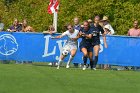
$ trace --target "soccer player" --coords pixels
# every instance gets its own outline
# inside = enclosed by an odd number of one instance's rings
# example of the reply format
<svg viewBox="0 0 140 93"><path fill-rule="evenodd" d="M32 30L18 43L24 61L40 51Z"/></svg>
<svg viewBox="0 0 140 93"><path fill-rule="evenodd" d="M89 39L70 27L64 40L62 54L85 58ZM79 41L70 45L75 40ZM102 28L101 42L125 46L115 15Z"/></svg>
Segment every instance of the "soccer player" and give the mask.
<svg viewBox="0 0 140 93"><path fill-rule="evenodd" d="M100 20L100 17L99 16L95 16L94 20L94 24L90 27L92 27L92 45L94 50L94 54L95 58L93 62L93 69L96 70L96 66L98 61L98 57L100 46L100 33L102 33L104 44L105 48L107 48L106 38L105 33L103 29L99 24Z"/></svg>
<svg viewBox="0 0 140 93"><path fill-rule="evenodd" d="M53 37L57 39L58 38L62 38L63 36L67 36L68 38L68 39L63 49L64 52L65 50L65 49L69 51L70 51L70 57L67 63L66 68L67 68L71 67L69 66L71 61L72 61L77 51L78 44L78 40L77 42L78 38L79 31L78 30L74 30L74 29L72 25L68 25L67 28L68 30L61 35L55 37ZM66 55L63 54L63 51L62 53L59 60L57 68L58 70L60 68L60 64L66 56Z"/></svg>
<svg viewBox="0 0 140 93"><path fill-rule="evenodd" d="M92 70L93 68L93 52L92 41L91 37L92 39L92 34L91 33L92 29L91 29L89 24L88 21L84 21L83 27L84 26L81 30L80 29L79 35L82 39L82 41L80 43L80 51L83 52L83 59L84 63L83 70L86 70L87 60L88 57L90 60L90 66Z"/></svg>

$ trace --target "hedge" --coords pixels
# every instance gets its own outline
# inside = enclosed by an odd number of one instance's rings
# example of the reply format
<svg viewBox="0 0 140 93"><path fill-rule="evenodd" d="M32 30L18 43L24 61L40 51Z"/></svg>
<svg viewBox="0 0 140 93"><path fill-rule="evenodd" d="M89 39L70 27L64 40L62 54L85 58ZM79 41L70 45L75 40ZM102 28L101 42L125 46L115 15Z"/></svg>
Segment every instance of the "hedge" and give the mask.
<svg viewBox="0 0 140 93"><path fill-rule="evenodd" d="M109 17L111 23L116 32L116 34L123 35L127 34L129 27L130 29L133 25L133 20L137 19L140 20L140 12L139 14L140 6L140 0L61 0L60 5L60 7L58 15L58 32L63 32L64 30L64 25L68 23L73 23L73 18L76 16L80 18L81 22L90 18L92 18L93 19L95 15L99 15L102 17L105 15ZM5 24L5 29L7 29L12 23L14 18L18 18L21 22L25 17L28 21L28 24L34 27L36 31L41 32L46 29L47 29L48 25L51 25L52 23L52 19L53 15L49 15L47 12L47 7L49 3L49 0L1 0L0 3L0 16L1 16L3 20L2 20Z"/></svg>

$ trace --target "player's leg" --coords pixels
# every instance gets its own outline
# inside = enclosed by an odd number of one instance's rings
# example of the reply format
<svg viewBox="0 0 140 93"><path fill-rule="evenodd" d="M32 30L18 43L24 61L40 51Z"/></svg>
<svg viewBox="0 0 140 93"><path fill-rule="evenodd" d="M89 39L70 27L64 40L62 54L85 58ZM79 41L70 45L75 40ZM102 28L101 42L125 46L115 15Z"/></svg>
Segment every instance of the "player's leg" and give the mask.
<svg viewBox="0 0 140 93"><path fill-rule="evenodd" d="M82 51L84 56L83 57L84 65L83 70L87 69L86 68L87 61L88 55L87 49L86 48L82 48L81 51Z"/></svg>
<svg viewBox="0 0 140 93"><path fill-rule="evenodd" d="M93 52L88 52L89 59L90 61L90 66L92 70L93 68Z"/></svg>
<svg viewBox="0 0 140 93"><path fill-rule="evenodd" d="M58 63L57 69L61 68L60 67L60 65L65 57L64 55L61 55L59 60Z"/></svg>
<svg viewBox="0 0 140 93"><path fill-rule="evenodd" d="M95 45L94 48L94 54L95 58L93 62L93 69L96 69L96 67L98 60L99 48L100 50L100 45Z"/></svg>
<svg viewBox="0 0 140 93"><path fill-rule="evenodd" d="M67 63L66 69L67 68L69 68L70 63L73 59L77 51L77 49L72 49L70 53L70 57Z"/></svg>
<svg viewBox="0 0 140 93"><path fill-rule="evenodd" d="M66 44L63 48L62 53L58 62L57 70L58 68L59 70L60 65L65 57L67 56L65 55L63 55L64 48L65 49L70 47Z"/></svg>

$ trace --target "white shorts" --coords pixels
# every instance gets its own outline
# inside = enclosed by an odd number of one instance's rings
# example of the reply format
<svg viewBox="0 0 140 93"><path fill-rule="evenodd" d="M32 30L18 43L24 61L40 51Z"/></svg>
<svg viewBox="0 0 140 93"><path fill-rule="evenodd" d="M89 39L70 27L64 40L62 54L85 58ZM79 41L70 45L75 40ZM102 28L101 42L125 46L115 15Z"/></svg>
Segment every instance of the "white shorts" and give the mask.
<svg viewBox="0 0 140 93"><path fill-rule="evenodd" d="M67 50L72 51L74 49L78 50L77 49L77 46L78 48L77 44L67 44L63 47L63 51L65 49L69 49Z"/></svg>

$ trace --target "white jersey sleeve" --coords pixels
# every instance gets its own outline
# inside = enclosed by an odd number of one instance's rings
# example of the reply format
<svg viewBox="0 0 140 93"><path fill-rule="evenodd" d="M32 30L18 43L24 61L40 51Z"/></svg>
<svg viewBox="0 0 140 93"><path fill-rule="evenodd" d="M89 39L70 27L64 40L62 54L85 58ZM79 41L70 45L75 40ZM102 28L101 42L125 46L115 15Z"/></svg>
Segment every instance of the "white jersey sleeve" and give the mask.
<svg viewBox="0 0 140 93"><path fill-rule="evenodd" d="M66 36L70 33L67 31L65 32L60 36L64 37L62 36Z"/></svg>

